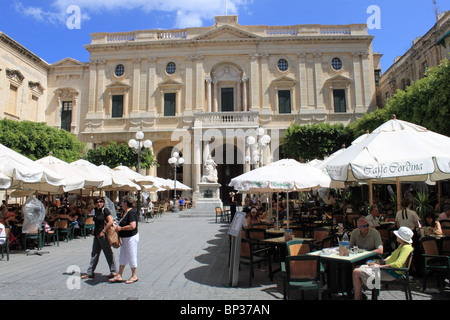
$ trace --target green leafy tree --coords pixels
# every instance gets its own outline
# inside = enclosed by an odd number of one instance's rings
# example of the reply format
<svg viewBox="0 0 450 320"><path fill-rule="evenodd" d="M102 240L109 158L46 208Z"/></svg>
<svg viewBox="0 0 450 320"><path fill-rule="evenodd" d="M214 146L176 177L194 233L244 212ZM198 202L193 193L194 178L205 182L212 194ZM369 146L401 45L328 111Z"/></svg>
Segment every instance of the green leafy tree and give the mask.
<svg viewBox="0 0 450 320"><path fill-rule="evenodd" d="M361 118L352 123L349 127L353 134L355 139L366 132L367 130L372 131L385 122L392 118L393 113L399 119L414 123L423 126L432 131L448 136L450 136L450 104L450 60L444 59L439 66L430 68L426 72L425 77L415 82L404 90L397 90L396 94L389 100L384 108L365 115Z"/></svg>
<svg viewBox="0 0 450 320"><path fill-rule="evenodd" d="M388 107L383 109L378 109L373 112L366 114L361 118L350 124L348 127L353 136L353 140L364 134L368 131L371 132L378 127L387 121L392 118L392 112Z"/></svg>
<svg viewBox="0 0 450 320"><path fill-rule="evenodd" d="M352 134L350 130L342 124L336 124L322 123L320 124L306 125L302 126L293 124L286 129L285 136L281 141L283 154L290 158L305 162L315 159L322 159L327 156L342 148L343 145L349 145L352 140Z"/></svg>
<svg viewBox="0 0 450 320"><path fill-rule="evenodd" d="M448 125L450 121L450 60L444 59L439 66L430 68L425 72L425 77L415 82L404 91L398 90L396 94L387 102L386 107L390 112L397 115L397 118L423 126L432 131L445 135L450 136L450 126Z"/></svg>
<svg viewBox="0 0 450 320"><path fill-rule="evenodd" d="M85 145L77 140L76 136L64 130L58 129L48 126L44 123L37 123L29 121L16 121L5 119L0 120L0 143L9 148L33 160L39 159L48 156L51 151L54 156L69 163L80 158L85 147Z"/></svg>
<svg viewBox="0 0 450 320"><path fill-rule="evenodd" d="M108 146L104 147L102 146L95 149L89 149L87 155L88 161L94 164L99 165L103 164L111 168L121 165L129 167L137 167L138 161L138 154L131 149L128 145L122 144L117 144L117 142L111 142ZM155 165L154 157L151 151L147 149L143 148L141 151L141 168L148 168L153 165Z"/></svg>

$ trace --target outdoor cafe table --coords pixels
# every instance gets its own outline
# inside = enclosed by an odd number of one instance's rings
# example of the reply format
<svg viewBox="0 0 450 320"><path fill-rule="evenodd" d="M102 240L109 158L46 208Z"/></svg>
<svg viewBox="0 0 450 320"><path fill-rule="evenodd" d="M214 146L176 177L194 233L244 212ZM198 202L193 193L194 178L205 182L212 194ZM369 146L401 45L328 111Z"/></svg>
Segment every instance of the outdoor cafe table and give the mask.
<svg viewBox="0 0 450 320"><path fill-rule="evenodd" d="M285 234L285 228L281 228L277 229L273 228L269 228L265 230L267 236L270 237L280 237L280 236ZM296 225L292 225L289 227L297 227Z"/></svg>
<svg viewBox="0 0 450 320"><path fill-rule="evenodd" d="M321 261L327 264L327 286L330 293L351 293L353 287L352 278L353 264L358 264L363 262L369 258L377 255L375 252L362 250L360 249L358 253L350 253L349 256L340 256L338 252L338 248L328 248L333 252L330 254L324 252L324 250L315 251L307 254L310 255L319 256Z"/></svg>

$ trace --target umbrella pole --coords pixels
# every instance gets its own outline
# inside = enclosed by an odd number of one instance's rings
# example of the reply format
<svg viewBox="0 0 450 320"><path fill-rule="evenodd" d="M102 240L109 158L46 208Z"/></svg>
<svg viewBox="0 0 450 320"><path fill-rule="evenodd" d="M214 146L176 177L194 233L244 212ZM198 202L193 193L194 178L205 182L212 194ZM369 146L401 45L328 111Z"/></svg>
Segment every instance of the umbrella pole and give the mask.
<svg viewBox="0 0 450 320"><path fill-rule="evenodd" d="M277 191L277 202L276 213L276 217L277 227L279 222L278 216L279 208L279 194Z"/></svg>
<svg viewBox="0 0 450 320"><path fill-rule="evenodd" d="M373 204L373 182L370 178L369 183L369 201L371 207Z"/></svg>
<svg viewBox="0 0 450 320"><path fill-rule="evenodd" d="M401 187L399 177L397 177L396 180L397 196L397 211L400 210L401 206Z"/></svg>
<svg viewBox="0 0 450 320"><path fill-rule="evenodd" d="M442 209L441 202L441 181L438 181L438 190L437 194L438 200L439 209L441 210Z"/></svg>
<svg viewBox="0 0 450 320"><path fill-rule="evenodd" d="M287 192L287 229L289 229L289 192Z"/></svg>

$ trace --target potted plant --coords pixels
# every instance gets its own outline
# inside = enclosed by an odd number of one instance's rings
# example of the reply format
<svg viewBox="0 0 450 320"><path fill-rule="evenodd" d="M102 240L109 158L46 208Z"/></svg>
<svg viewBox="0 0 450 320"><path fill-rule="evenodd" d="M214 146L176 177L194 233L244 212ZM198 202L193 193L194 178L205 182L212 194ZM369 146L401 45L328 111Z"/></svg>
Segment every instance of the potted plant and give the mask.
<svg viewBox="0 0 450 320"><path fill-rule="evenodd" d="M432 212L434 209L430 203L432 199L429 199L428 194L424 191L418 191L416 195L413 199L415 204L414 209L421 219L424 219L425 215L429 212Z"/></svg>

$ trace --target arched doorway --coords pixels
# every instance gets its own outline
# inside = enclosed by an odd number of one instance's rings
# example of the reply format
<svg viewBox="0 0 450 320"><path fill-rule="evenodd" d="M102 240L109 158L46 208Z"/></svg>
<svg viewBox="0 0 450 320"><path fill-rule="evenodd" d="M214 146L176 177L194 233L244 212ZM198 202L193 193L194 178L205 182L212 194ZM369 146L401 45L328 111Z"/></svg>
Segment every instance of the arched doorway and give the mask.
<svg viewBox="0 0 450 320"><path fill-rule="evenodd" d="M215 149L211 150L211 154L213 158L217 163L218 183L221 184L220 192L221 194L221 199L224 205L229 205L230 198L229 193L236 190L232 187L228 186L230 182L233 178L242 174L244 170L244 166L239 159L244 159L243 154L240 149L235 146L224 144L222 150L222 158L216 156ZM233 152L233 157L229 156L227 159L227 150ZM229 160L234 159L231 161Z"/></svg>

